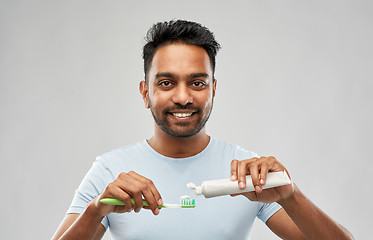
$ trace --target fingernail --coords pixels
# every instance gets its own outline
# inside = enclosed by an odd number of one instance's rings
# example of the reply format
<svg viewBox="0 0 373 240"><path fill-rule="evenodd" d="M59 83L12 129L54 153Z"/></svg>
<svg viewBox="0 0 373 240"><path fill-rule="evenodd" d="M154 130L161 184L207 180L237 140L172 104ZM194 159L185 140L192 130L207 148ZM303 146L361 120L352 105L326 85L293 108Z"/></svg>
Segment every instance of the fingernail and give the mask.
<svg viewBox="0 0 373 240"><path fill-rule="evenodd" d="M258 186L255 186L255 190L256 192L260 192L261 190L262 189Z"/></svg>
<svg viewBox="0 0 373 240"><path fill-rule="evenodd" d="M234 181L236 180L236 176L235 175L231 175L231 180Z"/></svg>
<svg viewBox="0 0 373 240"><path fill-rule="evenodd" d="M136 214L137 213L140 212L141 208L137 208L139 209L135 209Z"/></svg>
<svg viewBox="0 0 373 240"><path fill-rule="evenodd" d="M260 179L260 184L263 185L264 185L264 179Z"/></svg>
<svg viewBox="0 0 373 240"><path fill-rule="evenodd" d="M245 189L245 184L242 182L239 183L239 188L243 189L244 187Z"/></svg>
<svg viewBox="0 0 373 240"><path fill-rule="evenodd" d="M157 215L160 213L159 209L157 208L154 210L154 214Z"/></svg>
<svg viewBox="0 0 373 240"><path fill-rule="evenodd" d="M163 203L162 199L160 199L159 198L158 203L159 206L163 205Z"/></svg>

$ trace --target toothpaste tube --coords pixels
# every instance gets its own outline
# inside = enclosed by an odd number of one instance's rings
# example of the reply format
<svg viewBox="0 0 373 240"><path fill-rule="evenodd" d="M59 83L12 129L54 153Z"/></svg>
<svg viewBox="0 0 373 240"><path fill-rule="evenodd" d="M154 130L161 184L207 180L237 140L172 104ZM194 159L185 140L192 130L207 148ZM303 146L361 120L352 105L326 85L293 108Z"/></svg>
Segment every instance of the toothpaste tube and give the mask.
<svg viewBox="0 0 373 240"><path fill-rule="evenodd" d="M241 190L238 185L238 181L233 181L229 178L216 180L206 181L202 182L202 186L197 186L193 183L188 183L187 187L194 191L194 195L203 195L207 198L209 198L226 195L255 191L255 189L252 183L252 180L249 174L246 178L246 187ZM285 171L281 172L270 172L267 174L266 183L262 187L262 189L267 189L290 184L291 182L286 172Z"/></svg>

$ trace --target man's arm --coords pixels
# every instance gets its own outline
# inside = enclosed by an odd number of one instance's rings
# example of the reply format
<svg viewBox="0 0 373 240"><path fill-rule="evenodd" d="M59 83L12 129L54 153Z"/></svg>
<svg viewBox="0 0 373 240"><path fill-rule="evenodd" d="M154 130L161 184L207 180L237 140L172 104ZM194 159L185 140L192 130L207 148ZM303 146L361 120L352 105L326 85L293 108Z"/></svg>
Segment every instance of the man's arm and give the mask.
<svg viewBox="0 0 373 240"><path fill-rule="evenodd" d="M287 171L286 168L273 157L260 157L241 161L233 160L231 164L231 180L238 180L239 187L242 189L246 187L246 175L250 174L256 191L242 194L252 201L258 201L266 203L277 202L284 208L274 215L267 221L267 224L272 231L280 237L287 239L336 239L340 240L345 239L353 239L352 235L344 228L333 220L302 194L295 184L291 184L274 188L263 190L262 187L265 183L268 171Z"/></svg>
<svg viewBox="0 0 373 240"><path fill-rule="evenodd" d="M105 231L105 227L101 223L102 219L107 215L113 212L118 213L124 213L133 211L139 212L143 206L143 199L148 202L149 206L143 208L150 209L154 215L158 215L159 211L158 206L163 204L161 196L152 181L132 171L128 173L121 173L116 180L108 185L103 192L89 203L82 214L70 214L66 216L58 228L52 239L80 239L88 239L92 240L101 239ZM100 202L101 198L110 198L118 198L123 201L124 205L108 205ZM131 201L131 197L134 201L133 205Z"/></svg>
<svg viewBox="0 0 373 240"><path fill-rule="evenodd" d="M307 236L307 239L353 239L353 236L342 226L336 222L332 219L313 203L299 190L295 184L294 185L295 190L293 194L286 199L282 199L277 201L284 209L288 215L294 222L304 235ZM275 223L283 220L284 217L278 216L279 217L274 216L272 223L276 224Z"/></svg>
<svg viewBox="0 0 373 240"><path fill-rule="evenodd" d="M284 209L280 209L267 220L266 224L271 230L274 233L282 239L291 240L301 240L306 239L304 235L303 234L285 211Z"/></svg>
<svg viewBox="0 0 373 240"><path fill-rule="evenodd" d="M66 215L51 240L64 239L87 239L98 240L102 238L105 232L105 227L101 223L102 218L91 217L88 208L81 214L70 214Z"/></svg>
<svg viewBox="0 0 373 240"><path fill-rule="evenodd" d="M308 213L309 208L303 208L302 206L302 211L297 210L298 206L294 205L290 207L294 209L287 209L288 212L286 212L284 207L269 218L266 223L267 225L275 234L283 239L306 239L304 235L309 236L307 239L353 239L353 236L342 226L335 222L311 202L307 199L310 203L307 204L313 204L312 208L317 208L312 210L311 213ZM310 219L313 214L312 212L315 212L321 215L316 218ZM321 234L330 234L329 237L320 238ZM292 211L298 211L294 215L290 213ZM289 215L290 214L297 219L293 220ZM329 230L333 229L338 229L334 232ZM309 231L309 233L304 234L301 232L306 232ZM326 218L326 221L322 221L323 218ZM324 231L321 233L317 231ZM305 215L301 217L299 215ZM293 223L297 221L297 224ZM298 230L302 228L302 231ZM291 204L290 202L286 204ZM332 223L332 226L329 224Z"/></svg>

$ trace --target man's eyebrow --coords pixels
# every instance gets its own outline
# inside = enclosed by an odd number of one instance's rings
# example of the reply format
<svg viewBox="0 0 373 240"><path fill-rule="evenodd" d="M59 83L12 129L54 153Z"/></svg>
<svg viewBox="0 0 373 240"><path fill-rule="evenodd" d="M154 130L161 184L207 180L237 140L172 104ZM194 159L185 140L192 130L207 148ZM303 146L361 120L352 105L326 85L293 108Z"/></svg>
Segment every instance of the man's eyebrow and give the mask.
<svg viewBox="0 0 373 240"><path fill-rule="evenodd" d="M155 75L155 79L161 78L163 77L176 79L178 77L174 74L169 72L160 72ZM202 73L193 73L189 75L188 74L188 79L203 78L209 78L209 75L206 73L200 72Z"/></svg>
<svg viewBox="0 0 373 240"><path fill-rule="evenodd" d="M175 78L177 77L173 74L169 72L160 72L155 75L155 79L157 79L163 77L171 78Z"/></svg>
<svg viewBox="0 0 373 240"><path fill-rule="evenodd" d="M203 72L199 73L194 73L189 75L188 78L192 79L195 78L209 78L209 75L206 73L202 73Z"/></svg>

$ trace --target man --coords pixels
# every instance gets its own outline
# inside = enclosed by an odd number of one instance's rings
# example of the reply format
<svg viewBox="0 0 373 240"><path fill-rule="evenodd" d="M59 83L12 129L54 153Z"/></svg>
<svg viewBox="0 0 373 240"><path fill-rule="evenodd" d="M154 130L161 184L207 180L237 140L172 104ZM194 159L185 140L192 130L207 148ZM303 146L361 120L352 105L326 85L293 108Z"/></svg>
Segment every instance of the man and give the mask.
<svg viewBox="0 0 373 240"><path fill-rule="evenodd" d="M249 235L255 217L260 218L278 236L285 239L352 239L351 235L341 226L337 224L305 197L294 184L263 190L267 172L287 170L275 157L260 157L254 153L207 135L205 125L211 113L217 82L214 76L215 66L215 57L220 47L209 30L197 23L185 21L171 21L156 24L149 30L147 38L148 42L143 49L145 80L140 83L140 91L146 108L150 109L155 121L154 128L154 135L148 140L114 150L99 157L83 180L76 193L68 213L54 235L53 239L101 239L106 229L110 228L113 239L244 239ZM197 207L193 209L163 209L161 214L158 206L163 205L163 201L176 202L180 196L190 193L184 185L189 182L199 183L205 180L224 178L230 175L232 181L237 180L240 189L246 188L245 176L250 174L256 191L239 194L246 197L234 197L226 196L209 199L197 198ZM124 202L125 206L113 206L100 203L100 199L109 197L117 198ZM143 207L143 199L149 203L149 207ZM131 197L135 203L131 203Z"/></svg>

